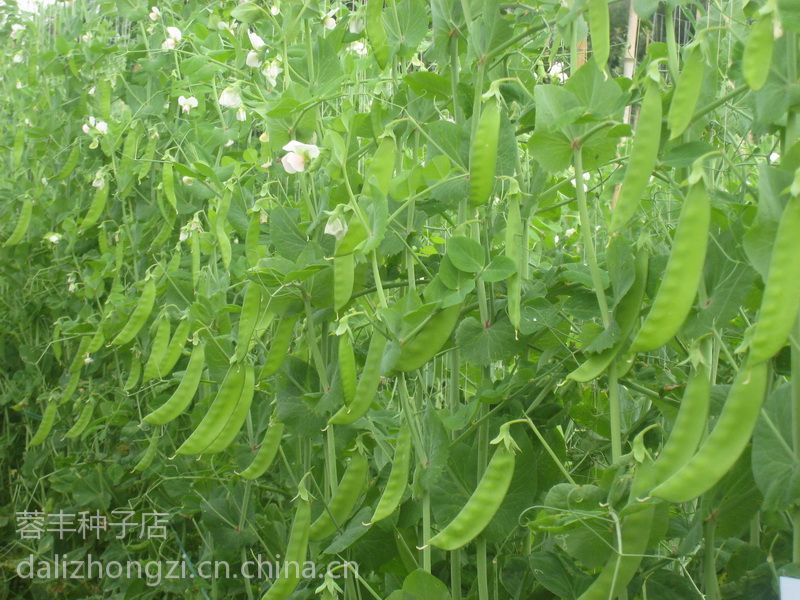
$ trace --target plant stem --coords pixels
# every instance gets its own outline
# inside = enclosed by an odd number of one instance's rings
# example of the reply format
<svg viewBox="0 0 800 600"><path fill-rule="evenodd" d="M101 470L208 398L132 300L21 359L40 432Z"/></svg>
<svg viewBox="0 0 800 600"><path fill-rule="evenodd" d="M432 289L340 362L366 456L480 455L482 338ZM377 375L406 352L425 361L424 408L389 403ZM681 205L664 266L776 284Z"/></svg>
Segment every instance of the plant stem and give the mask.
<svg viewBox="0 0 800 600"><path fill-rule="evenodd" d="M617 366L616 359L609 365L608 380L609 417L610 423L612 458L612 462L616 463L622 457L621 410Z"/></svg>
<svg viewBox="0 0 800 600"><path fill-rule="evenodd" d="M704 534L705 542L703 566L704 576L704 591L706 600L718 600L719 596L719 592L715 561L715 535L716 523L713 519L709 519L704 524Z"/></svg>

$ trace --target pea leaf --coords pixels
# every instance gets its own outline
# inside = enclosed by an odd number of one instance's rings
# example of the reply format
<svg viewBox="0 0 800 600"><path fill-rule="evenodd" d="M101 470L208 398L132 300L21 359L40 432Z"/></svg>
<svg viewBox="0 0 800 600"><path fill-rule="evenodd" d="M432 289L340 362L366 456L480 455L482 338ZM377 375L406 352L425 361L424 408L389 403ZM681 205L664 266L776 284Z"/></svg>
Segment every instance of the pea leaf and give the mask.
<svg viewBox="0 0 800 600"><path fill-rule="evenodd" d="M485 252L483 247L476 241L464 236L455 236L448 241L447 252L446 254L450 261L458 270L470 273L477 273L483 269L485 262Z"/></svg>

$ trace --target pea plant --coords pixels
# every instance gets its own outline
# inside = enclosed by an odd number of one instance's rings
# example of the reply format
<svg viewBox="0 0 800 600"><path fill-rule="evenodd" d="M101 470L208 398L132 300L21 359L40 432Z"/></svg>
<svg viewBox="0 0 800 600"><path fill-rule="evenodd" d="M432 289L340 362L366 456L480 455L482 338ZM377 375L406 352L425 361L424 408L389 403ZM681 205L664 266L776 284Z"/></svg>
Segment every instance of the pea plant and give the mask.
<svg viewBox="0 0 800 600"><path fill-rule="evenodd" d="M543 0L524 2L489 0L39 1L0 2L0 141L0 409L0 529L3 533L0 598L198 598L454 600L778 599L782 577L800 577L800 11L796 0ZM30 565L90 556L106 561L182 562L181 576L68 577ZM119 513L161 515L161 534L117 533L108 524ZM305 566L268 576L243 576L254 561ZM231 571L206 576L200 566L224 560Z"/></svg>

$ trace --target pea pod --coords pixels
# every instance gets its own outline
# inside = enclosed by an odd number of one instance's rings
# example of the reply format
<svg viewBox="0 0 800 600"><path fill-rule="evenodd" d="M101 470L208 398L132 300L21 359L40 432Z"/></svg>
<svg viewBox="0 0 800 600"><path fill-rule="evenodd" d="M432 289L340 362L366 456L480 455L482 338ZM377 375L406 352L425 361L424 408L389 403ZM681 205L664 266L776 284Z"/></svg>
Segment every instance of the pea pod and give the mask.
<svg viewBox="0 0 800 600"><path fill-rule="evenodd" d="M163 163L162 172L162 189L165 197L173 210L177 211L177 200L174 185L175 187L174 179L173 166L171 162L167 161Z"/></svg>
<svg viewBox="0 0 800 600"><path fill-rule="evenodd" d="M32 219L33 201L30 197L25 197L15 226L11 234L6 240L3 245L5 247L10 247L19 244L24 238L29 228Z"/></svg>
<svg viewBox="0 0 800 600"><path fill-rule="evenodd" d="M135 472L142 472L148 468L152 463L157 453L160 436L158 434L157 430L153 430L150 436L148 446L136 464L132 469Z"/></svg>
<svg viewBox="0 0 800 600"><path fill-rule="evenodd" d="M631 346L631 352L651 351L667 343L679 331L690 311L702 276L709 234L710 212L710 201L702 183L698 183L690 189L684 202L666 268L651 308Z"/></svg>
<svg viewBox="0 0 800 600"><path fill-rule="evenodd" d="M306 560L311 517L310 504L307 499L305 490L301 490L283 562L284 568L283 573L279 572L277 578L260 600L285 600L292 594L300 580L301 570Z"/></svg>
<svg viewBox="0 0 800 600"><path fill-rule="evenodd" d="M261 222L260 211L256 211L251 216L245 238L245 254L249 268L257 266L259 260L265 256L264 248L260 243Z"/></svg>
<svg viewBox="0 0 800 600"><path fill-rule="evenodd" d="M230 416L239 401L245 381L246 370L244 365L238 364L230 367L211 405L203 418L196 428L177 450L175 454L184 454L191 455L203 453L216 439L227 425Z"/></svg>
<svg viewBox="0 0 800 600"><path fill-rule="evenodd" d="M418 369L426 363L438 353L448 340L456 326L462 305L453 305L440 310L433 315L424 328L408 339L400 340L400 353L394 367L401 371L409 371Z"/></svg>
<svg viewBox="0 0 800 600"><path fill-rule="evenodd" d="M54 426L58 411L58 403L54 400L51 399L48 403L43 413L41 421L37 430L28 443L28 448L31 448L41 444L45 441Z"/></svg>
<svg viewBox="0 0 800 600"><path fill-rule="evenodd" d="M157 369L157 376L160 378L166 377L174 368L181 356L191 330L192 322L188 317L179 322L173 334L161 360L158 364Z"/></svg>
<svg viewBox="0 0 800 600"><path fill-rule="evenodd" d="M696 106L700 96L705 72L705 61L700 46L694 46L689 50L684 67L677 79L667 118L670 131L670 139L675 139L681 136L689 125L694 114Z"/></svg>
<svg viewBox="0 0 800 600"><path fill-rule="evenodd" d="M339 336L338 345L338 368L345 404L350 405L356 397L357 378L355 358L349 333L345 332L343 335Z"/></svg>
<svg viewBox="0 0 800 600"><path fill-rule="evenodd" d="M165 313L159 320L157 325L155 334L152 341L149 355L142 374L142 384L159 376L159 364L163 359L168 347L170 338L171 326L170 319Z"/></svg>
<svg viewBox="0 0 800 600"><path fill-rule="evenodd" d="M260 446L250 465L238 474L243 478L251 480L258 478L270 467L276 456L280 447L280 443L284 430L284 424L277 421L272 421L269 425L266 431Z"/></svg>
<svg viewBox="0 0 800 600"><path fill-rule="evenodd" d="M128 375L122 389L126 391L130 391L138 384L142 370L142 366L139 358L137 354L132 352L131 355L131 359L129 364Z"/></svg>
<svg viewBox="0 0 800 600"><path fill-rule="evenodd" d="M144 417L143 421L151 425L162 425L173 420L185 411L191 402L197 390L205 364L205 357L204 344L201 342L193 349L185 372L178 386L169 399L160 407Z"/></svg>
<svg viewBox="0 0 800 600"><path fill-rule="evenodd" d="M351 253L333 257L333 287L334 309L337 311L344 307L350 300L352 294L354 281L355 255Z"/></svg>
<svg viewBox="0 0 800 600"><path fill-rule="evenodd" d="M632 145L632 150L617 203L613 211L610 228L611 232L620 231L636 214L657 160L661 136L662 107L659 86L655 81L648 81Z"/></svg>
<svg viewBox="0 0 800 600"><path fill-rule="evenodd" d="M505 255L513 260L516 266L516 271L509 279L507 285L507 310L509 319L515 330L519 330L521 319L521 285L522 259L521 242L523 237L519 198L515 195L508 200L508 211L506 217L505 248Z"/></svg>
<svg viewBox="0 0 800 600"><path fill-rule="evenodd" d="M609 17L608 0L588 0L587 5L589 26L594 62L602 69L606 67L610 51L610 26Z"/></svg>
<svg viewBox="0 0 800 600"><path fill-rule="evenodd" d="M70 439L74 439L80 436L86 429L92 417L95 405L95 401L94 398L90 398L86 403L80 413L78 418L70 429L65 433L64 438Z"/></svg>
<svg viewBox="0 0 800 600"><path fill-rule="evenodd" d="M494 185L501 118L500 108L496 100L492 98L486 103L479 116L473 114L473 118L479 118L474 138L471 142L469 158L469 178L470 183L469 200L472 206L484 205L489 199Z"/></svg>
<svg viewBox="0 0 800 600"><path fill-rule="evenodd" d="M742 70L745 81L752 90L759 90L765 85L769 75L774 48L773 18L771 14L761 16L753 25L745 43L742 59Z"/></svg>
<svg viewBox="0 0 800 600"><path fill-rule="evenodd" d="M76 142L72 147L66 161L55 178L58 180L63 180L67 178L71 175L78 163L80 158L80 145Z"/></svg>
<svg viewBox="0 0 800 600"><path fill-rule="evenodd" d="M313 541L321 541L333 535L339 527L343 526L356 507L357 502L366 487L369 469L368 460L363 456L357 453L351 460L329 504L311 525L308 538Z"/></svg>
<svg viewBox="0 0 800 600"><path fill-rule="evenodd" d="M191 271L193 288L194 288L196 294L199 282L201 261L201 250L200 246L199 231L194 230L190 233Z"/></svg>
<svg viewBox="0 0 800 600"><path fill-rule="evenodd" d="M385 488L372 516L371 523L377 522L390 516L399 506L407 486L412 451L410 429L405 424L401 429L398 437L389 477Z"/></svg>
<svg viewBox="0 0 800 600"><path fill-rule="evenodd" d="M298 319L297 315L284 315L278 322L274 335L271 341L269 350L266 357L265 362L259 374L259 381L263 380L277 372L287 355L295 325Z"/></svg>
<svg viewBox="0 0 800 600"><path fill-rule="evenodd" d="M148 141L142 156L138 161L138 169L136 170L137 180L140 182L148 175L152 167L156 149L156 147L159 137L157 131L152 131L148 136Z"/></svg>
<svg viewBox="0 0 800 600"><path fill-rule="evenodd" d="M353 401L348 405L342 407L330 418L329 423L334 424L351 424L367 412L376 394L380 381L381 363L387 340L380 332L375 331L371 340L363 370L357 384Z"/></svg>
<svg viewBox="0 0 800 600"><path fill-rule="evenodd" d="M458 549L466 545L481 533L492 519L502 504L514 474L515 458L514 452L502 445L496 449L479 482L473 493L457 515L445 528L429 540L430 545L449 551Z"/></svg>
<svg viewBox="0 0 800 600"><path fill-rule="evenodd" d="M237 338L237 346L231 362L238 362L245 358L249 350L251 341L257 325L261 311L262 299L261 286L253 282L249 282L246 287L239 319Z"/></svg>
<svg viewBox="0 0 800 600"><path fill-rule="evenodd" d="M109 182L104 182L101 188L96 189L91 203L79 227L81 230L85 230L96 224L103 212L105 208L109 193Z"/></svg>
<svg viewBox="0 0 800 600"><path fill-rule="evenodd" d="M758 317L749 348L749 362L755 363L767 360L776 354L787 342L800 307L800 219L800 197L791 197L788 202L781 216L770 259L769 268Z"/></svg>
<svg viewBox="0 0 800 600"><path fill-rule="evenodd" d="M380 69L384 69L388 62L390 54L390 49L388 41L388 37L383 22L383 0L367 0L365 24L365 29L366 35L372 49L372 53Z"/></svg>
<svg viewBox="0 0 800 600"><path fill-rule="evenodd" d="M698 451L678 470L671 476L652 490L653 496L677 503L689 501L709 490L727 473L744 451L755 427L763 403L768 375L766 361L753 365L747 365L740 370L730 390L722 411L711 432L701 445Z"/></svg>
<svg viewBox="0 0 800 600"><path fill-rule="evenodd" d="M143 288L142 293L136 305L127 322L123 328L111 342L111 346L121 346L126 344L134 339L146 322L153 308L156 295L156 288L153 279L148 279Z"/></svg>
<svg viewBox="0 0 800 600"><path fill-rule="evenodd" d="M207 446L203 452L208 454L221 452L229 446L241 429L249 413L250 408L254 395L255 372L251 364L244 365L245 375L240 394L238 400L224 426L212 443Z"/></svg>
<svg viewBox="0 0 800 600"><path fill-rule="evenodd" d="M12 168L16 169L20 166L23 153L25 149L25 128L19 127L15 135L12 152Z"/></svg>

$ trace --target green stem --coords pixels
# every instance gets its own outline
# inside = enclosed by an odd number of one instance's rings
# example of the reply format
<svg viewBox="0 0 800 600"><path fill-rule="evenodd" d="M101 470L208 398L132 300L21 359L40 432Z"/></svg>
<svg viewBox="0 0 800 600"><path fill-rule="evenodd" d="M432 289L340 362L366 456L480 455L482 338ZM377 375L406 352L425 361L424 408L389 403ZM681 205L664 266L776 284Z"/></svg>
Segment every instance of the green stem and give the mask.
<svg viewBox="0 0 800 600"><path fill-rule="evenodd" d="M609 413L612 456L612 462L616 463L622 456L621 410L617 365L616 359L609 365L608 378L608 385Z"/></svg>
<svg viewBox="0 0 800 600"><path fill-rule="evenodd" d="M713 519L709 519L704 524L704 533L705 543L703 567L704 573L705 600L719 600L719 590L715 562L715 535L716 523Z"/></svg>

